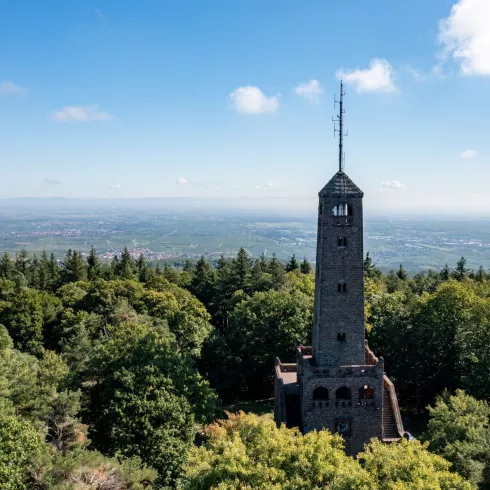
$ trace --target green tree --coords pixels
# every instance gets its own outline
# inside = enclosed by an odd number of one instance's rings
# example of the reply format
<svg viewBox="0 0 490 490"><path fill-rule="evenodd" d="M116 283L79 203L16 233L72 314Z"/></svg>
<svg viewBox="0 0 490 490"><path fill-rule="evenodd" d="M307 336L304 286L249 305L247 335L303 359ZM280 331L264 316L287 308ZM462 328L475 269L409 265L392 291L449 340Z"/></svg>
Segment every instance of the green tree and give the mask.
<svg viewBox="0 0 490 490"><path fill-rule="evenodd" d="M87 273L84 261L80 253L76 251L69 250L66 255L63 264L63 282L66 284L72 282L83 281L87 279Z"/></svg>
<svg viewBox="0 0 490 490"><path fill-rule="evenodd" d="M408 275L402 264L400 264L399 269L396 274L399 279L403 281L406 281L408 277Z"/></svg>
<svg viewBox="0 0 490 490"><path fill-rule="evenodd" d="M30 259L27 251L24 247L16 254L15 263L15 268L17 272L21 274L28 280L28 274L30 263Z"/></svg>
<svg viewBox="0 0 490 490"><path fill-rule="evenodd" d="M287 273L288 272L299 270L299 265L294 254L293 254L290 260L287 264L285 269Z"/></svg>
<svg viewBox="0 0 490 490"><path fill-rule="evenodd" d="M12 279L13 277L14 267L14 263L11 258L8 252L4 252L0 260L0 277L6 279Z"/></svg>
<svg viewBox="0 0 490 490"><path fill-rule="evenodd" d="M358 455L359 460L363 461L364 468L369 475L371 483L376 490L411 490L420 489L443 490L471 490L472 486L469 482L465 481L457 474L451 471L451 464L440 456L433 454L427 450L427 446L417 441L410 442L403 440L397 444L385 444L378 440L374 439L365 447L365 451Z"/></svg>
<svg viewBox="0 0 490 490"><path fill-rule="evenodd" d="M456 471L476 486L485 488L489 487L490 439L489 425L490 409L486 402L477 400L461 390L457 390L453 396L447 391L437 398L434 407L428 407L430 417L424 439L429 442L429 450L441 455L452 464Z"/></svg>
<svg viewBox="0 0 490 490"><path fill-rule="evenodd" d="M466 267L467 261L464 257L461 257L461 258L457 263L453 273L452 276L456 279L460 281L467 277L470 270Z"/></svg>
<svg viewBox="0 0 490 490"><path fill-rule="evenodd" d="M238 290L242 290L245 292L250 292L252 271L251 261L245 249L241 247L236 257L232 260L230 270L230 279L232 287L232 293Z"/></svg>
<svg viewBox="0 0 490 490"><path fill-rule="evenodd" d="M188 490L225 489L288 489L292 490L329 488L333 490L361 488L368 490L374 490L375 486L370 482L370 476L353 458L346 456L343 450L343 442L340 436L331 434L327 431L311 432L304 436L296 429L278 428L271 419L242 413L236 415L228 414L228 419L217 421L205 429L205 441L202 446L192 448L186 468L187 483L184 487Z"/></svg>
<svg viewBox="0 0 490 490"><path fill-rule="evenodd" d="M365 277L369 278L374 279L380 276L381 272L376 268L368 251L364 260L364 273Z"/></svg>
<svg viewBox="0 0 490 490"><path fill-rule="evenodd" d="M20 420L13 416L7 416L0 413L0 487L4 490L27 490L35 488L36 482L35 476L40 472L40 465L43 459L48 457L47 447L44 443L43 438L43 434L26 421Z"/></svg>
<svg viewBox="0 0 490 490"><path fill-rule="evenodd" d="M168 332L151 330L142 325L122 324L118 327L111 329L109 338L100 346L98 354L92 359L91 376L96 382L91 389L90 397L89 418L91 430L90 435L94 445L108 455L120 454L129 457L139 457L145 463L155 468L159 474L158 481L160 485L176 484L180 477L180 470L193 439L194 420L201 422L208 420L214 414L216 399L204 380L199 376L189 357L181 354Z"/></svg>
<svg viewBox="0 0 490 490"><path fill-rule="evenodd" d="M194 296L195 296L207 307L209 311L214 311L214 307L213 303L215 296L216 276L216 272L202 255L196 264L190 285L190 290Z"/></svg>
<svg viewBox="0 0 490 490"><path fill-rule="evenodd" d="M450 279L451 275L451 270L448 265L449 264L445 264L445 266L441 269L440 274L442 281L447 281Z"/></svg>
<svg viewBox="0 0 490 490"><path fill-rule="evenodd" d="M300 267L301 273L305 274L309 274L312 272L312 268L310 263L305 257L301 263Z"/></svg>
<svg viewBox="0 0 490 490"><path fill-rule="evenodd" d="M205 348L203 364L211 380L221 396L229 401L239 398L257 398L271 395L274 359L278 357L285 361L294 359L296 345L301 341L306 344L309 339L312 321L313 297L298 290L290 291L270 291L258 292L236 304L230 315L229 325L222 339L213 338L213 342ZM228 367L223 371L222 362Z"/></svg>
<svg viewBox="0 0 490 490"><path fill-rule="evenodd" d="M136 274L136 265L127 247L125 247L118 262L116 269L116 275L124 279L133 279Z"/></svg>
<svg viewBox="0 0 490 490"><path fill-rule="evenodd" d="M87 258L87 274L89 280L94 280L100 276L100 266L101 268L100 260L97 255L94 247L92 246L89 254Z"/></svg>

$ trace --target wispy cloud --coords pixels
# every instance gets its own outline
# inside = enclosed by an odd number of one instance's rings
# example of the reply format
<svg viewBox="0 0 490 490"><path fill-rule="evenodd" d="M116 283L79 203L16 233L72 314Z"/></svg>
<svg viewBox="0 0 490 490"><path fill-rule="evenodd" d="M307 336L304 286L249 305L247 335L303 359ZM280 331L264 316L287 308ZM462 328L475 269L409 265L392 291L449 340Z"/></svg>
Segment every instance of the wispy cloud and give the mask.
<svg viewBox="0 0 490 490"><path fill-rule="evenodd" d="M113 118L108 112L100 111L97 105L93 105L91 106L68 106L52 114L51 119L52 119L58 122L77 122L100 121L107 121Z"/></svg>
<svg viewBox="0 0 490 490"><path fill-rule="evenodd" d="M176 180L176 183L179 185L185 185L189 184L189 182L187 178L182 176Z"/></svg>
<svg viewBox="0 0 490 490"><path fill-rule="evenodd" d="M465 159L470 159L476 157L478 154L479 153L475 150L465 150L460 154L460 158Z"/></svg>
<svg viewBox="0 0 490 490"><path fill-rule="evenodd" d="M261 190L268 190L272 188L273 187L273 183L269 182L268 183L262 184L257 184L255 187L256 189Z"/></svg>
<svg viewBox="0 0 490 490"><path fill-rule="evenodd" d="M45 178L42 180L42 184L51 185L59 185L62 183L58 180L49 178Z"/></svg>
<svg viewBox="0 0 490 490"><path fill-rule="evenodd" d="M295 92L297 95L307 99L313 102L318 100L319 96L323 93L323 89L320 84L318 80L309 80L311 81L301 83L295 88Z"/></svg>
<svg viewBox="0 0 490 490"><path fill-rule="evenodd" d="M266 96L261 89L255 86L244 86L236 89L229 95L232 105L237 112L245 114L254 114L271 113L276 112L279 106L279 95L270 96Z"/></svg>
<svg viewBox="0 0 490 490"><path fill-rule="evenodd" d="M382 190L393 190L397 191L404 188L408 187L404 184L403 184L396 180L394 180L390 181L382 182L381 186Z"/></svg>
<svg viewBox="0 0 490 490"><path fill-rule="evenodd" d="M358 69L349 71L339 70L337 73L337 79L343 79L345 83L353 85L355 89L358 93L371 92L394 92L398 89L395 84L395 73L392 66L387 60L375 58L370 63L368 69Z"/></svg>
<svg viewBox="0 0 490 490"><path fill-rule="evenodd" d="M452 59L458 64L463 75L490 75L490 0L458 0L452 7L450 15L439 22L438 42L443 46L442 58Z"/></svg>
<svg viewBox="0 0 490 490"><path fill-rule="evenodd" d="M109 183L108 188L113 189L120 189L121 187L121 185L119 184L110 184Z"/></svg>
<svg viewBox="0 0 490 490"><path fill-rule="evenodd" d="M18 95L27 93L27 89L19 85L18 85L11 81L6 81L6 80L0 82L0 95Z"/></svg>

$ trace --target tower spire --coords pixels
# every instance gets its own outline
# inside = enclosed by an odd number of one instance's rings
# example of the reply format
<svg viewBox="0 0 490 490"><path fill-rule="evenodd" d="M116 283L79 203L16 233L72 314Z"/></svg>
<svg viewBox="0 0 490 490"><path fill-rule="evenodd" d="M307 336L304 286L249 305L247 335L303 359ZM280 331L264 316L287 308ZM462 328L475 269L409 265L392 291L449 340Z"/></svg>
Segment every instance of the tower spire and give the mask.
<svg viewBox="0 0 490 490"><path fill-rule="evenodd" d="M332 118L332 120L334 123L334 136L337 132L339 135L339 171L344 171L344 164L345 156L343 150L343 138L346 134L344 136L343 123L343 116L345 113L343 106L343 98L345 94L343 87L343 82L341 79L340 86L340 100L338 101L334 100L334 108L337 103L339 104L339 114L336 119ZM335 123L339 123L339 129L336 128Z"/></svg>

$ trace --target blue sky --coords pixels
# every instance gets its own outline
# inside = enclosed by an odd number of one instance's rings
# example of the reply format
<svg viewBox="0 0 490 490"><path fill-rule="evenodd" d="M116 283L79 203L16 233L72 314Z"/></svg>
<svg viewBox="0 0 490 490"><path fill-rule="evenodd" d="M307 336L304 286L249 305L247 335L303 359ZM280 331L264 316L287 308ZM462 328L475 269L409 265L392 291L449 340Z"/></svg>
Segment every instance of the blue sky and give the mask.
<svg viewBox="0 0 490 490"><path fill-rule="evenodd" d="M3 169L0 181L0 198L26 196L104 197L214 197L291 198L285 205L294 208L312 200L337 169L337 152L332 123L334 93L338 93L339 72L346 82L346 171L365 192L366 209L490 212L490 2L486 0L351 0L347 2L281 0L79 1L0 1L0 160Z"/></svg>

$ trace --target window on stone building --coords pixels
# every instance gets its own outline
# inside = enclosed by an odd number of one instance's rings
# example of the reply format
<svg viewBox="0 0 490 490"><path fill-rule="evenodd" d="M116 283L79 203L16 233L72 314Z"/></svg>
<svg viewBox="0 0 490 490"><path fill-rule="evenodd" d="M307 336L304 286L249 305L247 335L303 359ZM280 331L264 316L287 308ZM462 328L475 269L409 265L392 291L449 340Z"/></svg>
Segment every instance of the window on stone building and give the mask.
<svg viewBox="0 0 490 490"><path fill-rule="evenodd" d="M342 290L343 292L347 292L347 289L345 281L342 285Z"/></svg>
<svg viewBox="0 0 490 490"><path fill-rule="evenodd" d="M346 334L344 333L338 332L337 335L337 340L340 341L345 341L346 339Z"/></svg>
<svg viewBox="0 0 490 490"><path fill-rule="evenodd" d="M336 390L336 400L351 400L351 392L350 388L346 387L341 387Z"/></svg>
<svg viewBox="0 0 490 490"><path fill-rule="evenodd" d="M338 216L338 208L336 205L332 210L333 217L334 216Z"/></svg>
<svg viewBox="0 0 490 490"><path fill-rule="evenodd" d="M363 400L372 399L373 399L375 395L375 391L373 387L368 385L363 385L359 390L359 399Z"/></svg>
<svg viewBox="0 0 490 490"><path fill-rule="evenodd" d="M346 247L347 245L347 238L345 237L338 237L338 241L337 243L338 247Z"/></svg>
<svg viewBox="0 0 490 490"><path fill-rule="evenodd" d="M328 400L329 396L328 389L324 387L318 387L313 390L313 399L316 400Z"/></svg>
<svg viewBox="0 0 490 490"><path fill-rule="evenodd" d="M347 291L347 287L345 282L344 281L337 283L337 292L341 293L342 292L346 293Z"/></svg>

